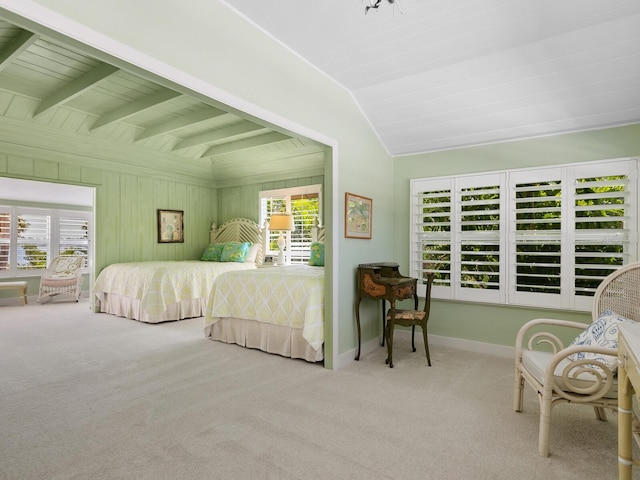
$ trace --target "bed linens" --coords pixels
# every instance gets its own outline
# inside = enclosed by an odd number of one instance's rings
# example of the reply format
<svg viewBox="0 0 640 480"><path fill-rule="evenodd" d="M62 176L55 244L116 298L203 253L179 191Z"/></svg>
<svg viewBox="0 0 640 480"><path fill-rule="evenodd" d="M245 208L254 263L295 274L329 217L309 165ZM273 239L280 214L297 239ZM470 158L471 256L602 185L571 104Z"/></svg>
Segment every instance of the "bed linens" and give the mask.
<svg viewBox="0 0 640 480"><path fill-rule="evenodd" d="M120 297L135 301L145 318L129 317L140 320L152 322L165 320L161 315L176 304L202 299L203 306L218 275L228 271L255 269L254 263L219 262L194 261L150 261L114 264L107 267L99 274L94 286L94 292L102 306L107 303L107 296ZM106 313L118 313L106 311Z"/></svg>
<svg viewBox="0 0 640 480"><path fill-rule="evenodd" d="M206 336L210 336L212 325L222 318L229 317L258 321L302 331L302 336L316 352L322 347L324 339L324 268L305 265L290 265L292 266L260 268L247 272L228 272L221 275L214 284L206 309L204 326Z"/></svg>

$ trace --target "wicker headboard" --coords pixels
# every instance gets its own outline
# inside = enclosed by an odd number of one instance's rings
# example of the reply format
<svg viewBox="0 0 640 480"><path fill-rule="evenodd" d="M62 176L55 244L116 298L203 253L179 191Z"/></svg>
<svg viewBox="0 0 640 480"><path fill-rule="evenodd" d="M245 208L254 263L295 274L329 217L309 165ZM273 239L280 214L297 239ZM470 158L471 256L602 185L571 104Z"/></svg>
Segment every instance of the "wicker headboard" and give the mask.
<svg viewBox="0 0 640 480"><path fill-rule="evenodd" d="M251 220L244 218L236 218L224 222L219 228L214 222L211 226L210 235L210 244L223 243L236 241L237 242L245 242L256 243L260 245L258 253L256 257L256 264L259 265L263 263L264 257L266 236L264 230L256 223Z"/></svg>

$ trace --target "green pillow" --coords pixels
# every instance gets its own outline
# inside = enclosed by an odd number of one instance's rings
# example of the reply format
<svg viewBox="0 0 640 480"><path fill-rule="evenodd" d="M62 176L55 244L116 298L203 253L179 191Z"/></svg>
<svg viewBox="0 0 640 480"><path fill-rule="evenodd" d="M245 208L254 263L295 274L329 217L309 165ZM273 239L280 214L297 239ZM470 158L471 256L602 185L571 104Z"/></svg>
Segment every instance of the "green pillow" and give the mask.
<svg viewBox="0 0 640 480"><path fill-rule="evenodd" d="M224 245L221 256L220 261L223 262L231 262L244 263L246 255L250 246L250 242L239 243L231 242Z"/></svg>
<svg viewBox="0 0 640 480"><path fill-rule="evenodd" d="M310 256L308 264L311 266L324 266L324 244L319 242L313 242L310 246Z"/></svg>
<svg viewBox="0 0 640 480"><path fill-rule="evenodd" d="M212 261L217 262L221 261L221 255L223 250L224 244L209 244L203 253L200 259L202 261Z"/></svg>

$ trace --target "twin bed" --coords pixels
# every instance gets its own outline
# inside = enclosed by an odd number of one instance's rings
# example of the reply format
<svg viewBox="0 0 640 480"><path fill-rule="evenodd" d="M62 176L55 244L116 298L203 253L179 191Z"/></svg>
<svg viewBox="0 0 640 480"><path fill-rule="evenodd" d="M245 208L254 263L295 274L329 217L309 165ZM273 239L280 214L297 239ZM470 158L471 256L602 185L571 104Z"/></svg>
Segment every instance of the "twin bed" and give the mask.
<svg viewBox="0 0 640 480"><path fill-rule="evenodd" d="M213 225L210 234L210 244L217 244L234 242L251 244L254 258L246 258L244 262L197 261L143 262L114 264L107 267L99 274L94 286L98 311L150 323L156 323L205 316L204 329L207 338L228 343L233 343L289 357L315 362L323 360L324 317L324 266L297 265L278 267L261 265L269 236L268 230L247 219L232 219L217 228ZM324 242L323 228L314 228L314 241Z"/></svg>

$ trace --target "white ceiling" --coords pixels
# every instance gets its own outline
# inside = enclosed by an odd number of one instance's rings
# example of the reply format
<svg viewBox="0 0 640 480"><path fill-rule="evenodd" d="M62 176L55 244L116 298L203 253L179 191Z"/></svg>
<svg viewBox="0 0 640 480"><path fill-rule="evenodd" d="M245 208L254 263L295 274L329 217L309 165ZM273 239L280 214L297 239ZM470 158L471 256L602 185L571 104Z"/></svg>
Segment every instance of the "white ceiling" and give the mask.
<svg viewBox="0 0 640 480"><path fill-rule="evenodd" d="M378 9L364 12L369 0L225 0L227 4L351 91L388 150L394 156L640 122L640 0L396 0L399 9L383 0Z"/></svg>

